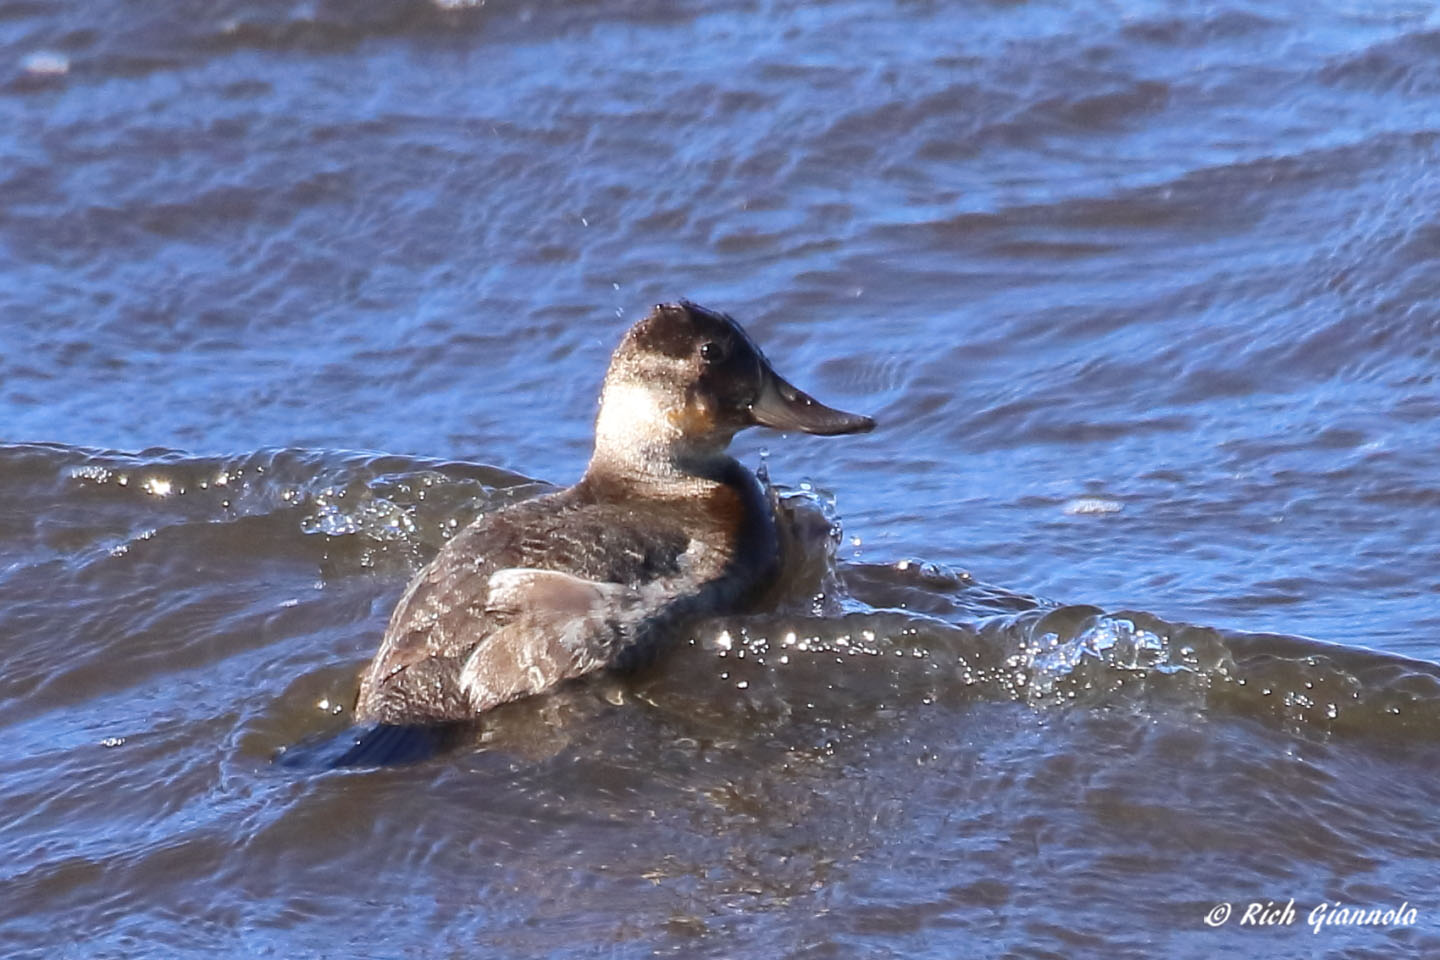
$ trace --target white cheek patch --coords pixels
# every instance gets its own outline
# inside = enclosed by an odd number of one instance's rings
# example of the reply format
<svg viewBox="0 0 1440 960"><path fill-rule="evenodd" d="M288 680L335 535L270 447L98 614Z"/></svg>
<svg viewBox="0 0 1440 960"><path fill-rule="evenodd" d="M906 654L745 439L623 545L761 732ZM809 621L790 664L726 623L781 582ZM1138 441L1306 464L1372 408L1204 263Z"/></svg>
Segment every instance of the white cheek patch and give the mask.
<svg viewBox="0 0 1440 960"><path fill-rule="evenodd" d="M675 431L668 415L670 408L669 397L662 391L647 385L628 383L608 385L603 392L596 427L597 445L602 444L620 447L632 447L643 444L647 440L662 438Z"/></svg>

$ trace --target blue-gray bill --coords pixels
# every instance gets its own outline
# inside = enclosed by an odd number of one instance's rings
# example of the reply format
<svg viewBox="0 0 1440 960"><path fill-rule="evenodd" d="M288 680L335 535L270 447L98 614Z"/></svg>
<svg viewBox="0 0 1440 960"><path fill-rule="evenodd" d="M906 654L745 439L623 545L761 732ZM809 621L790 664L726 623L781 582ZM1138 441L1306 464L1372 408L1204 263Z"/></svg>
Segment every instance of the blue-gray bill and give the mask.
<svg viewBox="0 0 1440 960"><path fill-rule="evenodd" d="M836 409L821 403L771 371L760 394L751 404L750 412L756 424L778 430L795 431L828 436L869 432L877 425L873 418Z"/></svg>

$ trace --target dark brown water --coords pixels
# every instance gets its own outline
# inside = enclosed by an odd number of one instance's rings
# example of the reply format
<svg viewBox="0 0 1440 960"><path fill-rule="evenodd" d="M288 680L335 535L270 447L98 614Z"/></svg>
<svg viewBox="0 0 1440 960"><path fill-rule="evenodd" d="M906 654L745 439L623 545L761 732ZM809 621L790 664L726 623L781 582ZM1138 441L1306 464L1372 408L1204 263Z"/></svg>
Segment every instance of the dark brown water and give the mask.
<svg viewBox="0 0 1440 960"><path fill-rule="evenodd" d="M7 956L714 957L1391 957L1440 955L1440 168L1440 20L1422 3L543 3L0 2L0 952ZM404 769L321 772L272 765L277 750L345 727L357 678L407 577L473 515L579 475L604 362L625 326L653 302L682 296L735 313L794 382L883 423L866 438L743 437L740 457L768 469L800 524L822 534L776 612L699 624L644 674L592 681L503 709L452 754ZM1318 904L1415 913L1388 925L1309 927ZM1293 924L1242 926L1248 905L1295 900Z"/></svg>

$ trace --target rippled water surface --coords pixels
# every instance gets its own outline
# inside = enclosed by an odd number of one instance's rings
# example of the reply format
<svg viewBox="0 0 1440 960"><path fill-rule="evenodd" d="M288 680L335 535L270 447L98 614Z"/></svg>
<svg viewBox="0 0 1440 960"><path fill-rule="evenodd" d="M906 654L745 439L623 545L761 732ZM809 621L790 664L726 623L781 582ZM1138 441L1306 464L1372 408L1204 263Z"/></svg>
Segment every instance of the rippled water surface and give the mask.
<svg viewBox="0 0 1440 960"><path fill-rule="evenodd" d="M1392 957L1440 954L1440 187L1440 19L1422 3L1198 3L258 2L0 0L0 776L0 943L6 956L721 957ZM273 765L277 750L345 728L361 668L406 580L460 524L580 474L608 351L651 303L683 296L734 313L794 382L883 425L864 438L742 436L736 453L767 471L810 549L774 610L694 624L644 673L595 679L505 708L450 754L398 769L317 772ZM1415 908L1402 924L1309 929L1310 907ZM1242 927L1246 905L1293 899L1293 925Z"/></svg>

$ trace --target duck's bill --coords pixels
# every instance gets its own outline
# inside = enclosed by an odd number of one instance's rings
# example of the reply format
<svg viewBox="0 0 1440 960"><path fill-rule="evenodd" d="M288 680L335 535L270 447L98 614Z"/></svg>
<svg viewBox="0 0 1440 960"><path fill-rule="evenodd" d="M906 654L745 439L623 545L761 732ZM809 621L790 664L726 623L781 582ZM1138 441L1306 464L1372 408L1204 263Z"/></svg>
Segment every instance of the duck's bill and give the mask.
<svg viewBox="0 0 1440 960"><path fill-rule="evenodd" d="M772 373L758 398L751 404L750 411L756 424L784 431L799 431L820 435L837 435L867 432L875 428L875 421L870 417L846 412L826 406Z"/></svg>

